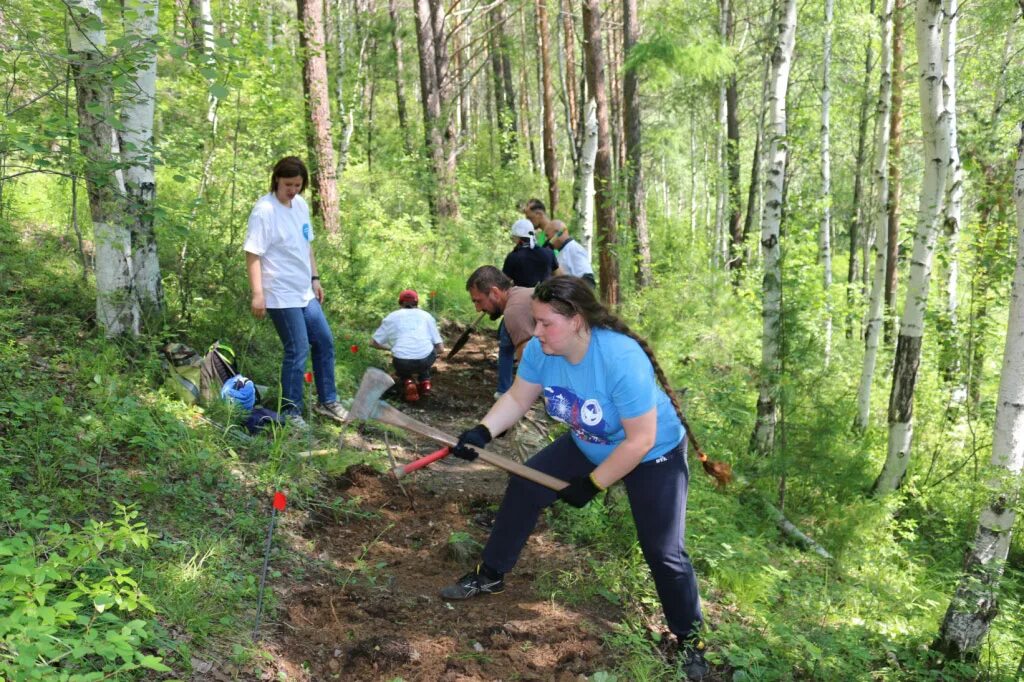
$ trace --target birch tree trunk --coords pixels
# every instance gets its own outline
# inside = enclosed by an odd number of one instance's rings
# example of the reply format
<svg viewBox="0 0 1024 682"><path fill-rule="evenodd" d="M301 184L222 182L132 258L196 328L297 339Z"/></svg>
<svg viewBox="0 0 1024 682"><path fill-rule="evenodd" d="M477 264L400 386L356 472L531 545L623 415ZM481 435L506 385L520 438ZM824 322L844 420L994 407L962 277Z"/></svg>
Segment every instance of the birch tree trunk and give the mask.
<svg viewBox="0 0 1024 682"><path fill-rule="evenodd" d="M307 136L313 156L311 179L315 192L314 209L319 208L326 231L331 234L336 234L340 226L339 200L337 190L337 175L332 136L324 35L323 0L297 0L298 19L301 26L299 37L304 59L303 82L306 100L307 126Z"/></svg>
<svg viewBox="0 0 1024 682"><path fill-rule="evenodd" d="M947 380L953 381L959 373L960 361L960 349L957 319L959 270L958 263L958 246L961 224L963 189L963 170L958 149L957 134L956 89L956 59L955 50L959 13L958 0L943 0L944 24L942 44L944 80L943 94L945 101L945 108L950 118L950 166L946 181L946 194L944 218L945 247L941 256L946 271L945 286L946 301L941 338L943 346L942 370ZM962 397L962 390L956 390L955 394Z"/></svg>
<svg viewBox="0 0 1024 682"><path fill-rule="evenodd" d="M876 112L878 124L876 134L874 179L876 198L874 221L876 225L877 237L874 246L874 274L870 292L865 334L865 351L857 397L858 412L853 425L857 429L864 432L869 422L872 385L876 362L882 323L881 319L886 269L888 209L888 152L891 98L892 94L892 35L894 0L883 0L881 15L881 37L880 82Z"/></svg>
<svg viewBox="0 0 1024 682"><path fill-rule="evenodd" d="M742 239L743 247L739 262L735 268L734 283L739 284L739 272L749 262L750 252L746 245L754 224L754 218L759 212L759 199L763 198L760 175L763 163L763 156L765 120L770 83L770 60L766 54L763 60L763 72L760 104L756 121L754 149L752 154L750 180L748 191L747 208L744 220Z"/></svg>
<svg viewBox="0 0 1024 682"><path fill-rule="evenodd" d="M781 360L782 278L779 240L783 206L788 147L786 99L794 47L797 17L796 0L785 0L778 23L778 34L771 60L771 79L769 99L770 120L768 134L768 167L764 185L764 209L761 222L761 248L763 264L762 300L762 319L763 323L760 389L757 405L757 420L751 443L759 454L766 456L773 452L777 414L778 383Z"/></svg>
<svg viewBox="0 0 1024 682"><path fill-rule="evenodd" d="M579 227L578 233L582 235L581 243L587 248L588 254L592 256L594 225L594 169L598 146L598 127L596 109L596 104L592 98L585 104L585 125L583 141L578 163L578 172L575 178L574 189L575 222Z"/></svg>
<svg viewBox="0 0 1024 682"><path fill-rule="evenodd" d="M973 545L966 553L963 572L942 624L935 648L954 658L976 655L998 611L999 586L1008 555L1021 489L1021 475L1024 468L1024 124L1022 124L1014 182L1014 197L1017 215L1018 251L1009 309L1009 317L995 418L988 488L991 492L989 502L981 511Z"/></svg>
<svg viewBox="0 0 1024 682"><path fill-rule="evenodd" d="M109 121L113 120L111 75L105 64L106 36L101 12L95 0L71 0L67 3L69 14L69 58L75 83L79 124L78 129L79 144L86 161L86 180L95 241L95 264L97 295L97 321L108 339L130 333L138 336L140 316L137 297L132 292L131 234L128 225L130 221L124 189L119 180L114 149L114 132Z"/></svg>
<svg viewBox="0 0 1024 682"><path fill-rule="evenodd" d="M830 78L832 44L833 0L824 0L824 21L821 108L821 175L822 183L821 192L822 212L820 228L820 254L823 271L823 284L826 306L826 316L824 330L824 364L827 368L830 362L833 325L830 292L833 277L832 266L831 225L831 150L830 141L831 129L830 125L831 101Z"/></svg>
<svg viewBox="0 0 1024 682"><path fill-rule="evenodd" d="M917 0L916 29L924 171L919 203L919 211L903 313L900 321L889 406L889 433L887 459L874 486L874 493L883 495L899 489L908 467L911 453L914 394L919 366L924 322L932 263L940 220L942 216L950 154L949 116L943 95L942 14L941 0Z"/></svg>
<svg viewBox="0 0 1024 682"><path fill-rule="evenodd" d="M641 116L639 97L639 80L635 70L629 69L623 76L623 93L627 186L631 230L634 236L634 248L637 261L635 280L638 289L649 286L652 282L650 237L647 223L646 200L643 166ZM639 23L636 0L623 0L623 62L628 61L630 53L639 38Z"/></svg>
<svg viewBox="0 0 1024 682"><path fill-rule="evenodd" d="M156 238L154 228L155 182L153 133L157 68L155 38L157 34L158 0L129 0L124 4L129 26L127 32L135 50L140 55L131 76L134 82L131 96L121 109L125 129L121 138L122 156L126 164L125 181L130 219L133 279L132 289L139 302L140 311L148 315L159 315L164 305Z"/></svg>
<svg viewBox="0 0 1024 682"><path fill-rule="evenodd" d="M619 273L617 247L618 243L612 179L609 116L601 32L602 28L599 0L583 0L583 18L586 61L586 76L588 88L592 94L596 107L598 142L594 165L594 199L598 236L598 250L601 296L606 305L616 307L619 302Z"/></svg>
<svg viewBox="0 0 1024 682"><path fill-rule="evenodd" d="M559 193L555 135L555 121L553 105L553 91L548 43L549 39L549 32L546 0L536 0L536 7L540 44L540 55L542 78L543 102L543 142L544 168L548 183L549 199L548 207L550 216L555 216L559 199Z"/></svg>

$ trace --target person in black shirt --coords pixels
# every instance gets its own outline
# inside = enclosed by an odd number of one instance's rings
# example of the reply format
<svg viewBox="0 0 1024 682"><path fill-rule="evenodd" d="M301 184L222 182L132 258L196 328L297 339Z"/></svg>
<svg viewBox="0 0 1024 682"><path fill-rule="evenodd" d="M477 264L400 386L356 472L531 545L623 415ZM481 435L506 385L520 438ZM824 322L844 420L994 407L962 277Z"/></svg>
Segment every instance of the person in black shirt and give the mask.
<svg viewBox="0 0 1024 682"><path fill-rule="evenodd" d="M511 232L516 245L505 259L502 270L507 276L511 278L516 286L533 287L552 276L559 267L554 254L550 249L539 248L536 241L534 227L530 220L520 219L513 224Z"/></svg>

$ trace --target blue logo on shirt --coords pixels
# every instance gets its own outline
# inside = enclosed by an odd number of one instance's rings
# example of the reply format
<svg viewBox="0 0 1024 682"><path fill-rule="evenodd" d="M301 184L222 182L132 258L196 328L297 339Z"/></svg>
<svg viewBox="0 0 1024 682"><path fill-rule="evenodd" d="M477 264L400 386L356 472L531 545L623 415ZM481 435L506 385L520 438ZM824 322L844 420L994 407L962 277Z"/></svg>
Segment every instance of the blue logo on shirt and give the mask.
<svg viewBox="0 0 1024 682"><path fill-rule="evenodd" d="M310 227L309 223L304 223L302 227L303 236L306 241L310 241Z"/></svg>
<svg viewBox="0 0 1024 682"><path fill-rule="evenodd" d="M555 419L566 423L580 440L600 444L610 444L611 442L607 436L607 424L603 418L603 412L599 403L592 399L584 400L570 390L562 387L544 387L544 398L548 414Z"/></svg>

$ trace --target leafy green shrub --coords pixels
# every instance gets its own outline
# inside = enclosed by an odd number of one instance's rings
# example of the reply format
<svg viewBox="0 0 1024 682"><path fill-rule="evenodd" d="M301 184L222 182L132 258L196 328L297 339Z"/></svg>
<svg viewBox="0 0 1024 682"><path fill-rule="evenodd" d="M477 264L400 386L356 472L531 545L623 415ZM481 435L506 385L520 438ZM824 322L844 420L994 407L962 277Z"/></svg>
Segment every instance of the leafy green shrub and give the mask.
<svg viewBox="0 0 1024 682"><path fill-rule="evenodd" d="M155 637L149 621L125 617L141 608L151 613L155 609L131 576L133 569L124 562L127 551L148 549L150 537L144 523L134 521L139 512L119 504L114 521L88 521L79 531L66 524L50 523L47 509L34 514L24 509L15 510L11 522L17 530L13 535L0 540L0 677L15 682L25 680L58 680L68 682L106 679L116 674L137 670L170 671L159 656L147 653Z"/></svg>

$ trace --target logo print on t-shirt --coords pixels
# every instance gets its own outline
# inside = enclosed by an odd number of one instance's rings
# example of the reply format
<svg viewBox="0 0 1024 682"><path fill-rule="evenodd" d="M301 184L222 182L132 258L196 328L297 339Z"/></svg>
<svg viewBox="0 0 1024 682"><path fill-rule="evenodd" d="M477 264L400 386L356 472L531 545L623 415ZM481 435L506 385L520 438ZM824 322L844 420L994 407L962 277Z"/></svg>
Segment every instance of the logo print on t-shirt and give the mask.
<svg viewBox="0 0 1024 682"><path fill-rule="evenodd" d="M306 241L310 241L310 227L309 223L303 223L302 230L303 236Z"/></svg>
<svg viewBox="0 0 1024 682"><path fill-rule="evenodd" d="M546 386L543 391L547 411L550 416L559 421L566 423L580 440L598 444L610 444L611 440L607 436L607 425L603 419L603 411L598 401L591 399L585 401L569 389L557 386L551 387Z"/></svg>
<svg viewBox="0 0 1024 682"><path fill-rule="evenodd" d="M599 402L593 399L589 399L583 403L580 412L580 417L583 424L589 427L597 425L601 420L603 416L603 412Z"/></svg>

